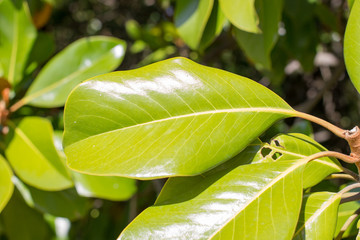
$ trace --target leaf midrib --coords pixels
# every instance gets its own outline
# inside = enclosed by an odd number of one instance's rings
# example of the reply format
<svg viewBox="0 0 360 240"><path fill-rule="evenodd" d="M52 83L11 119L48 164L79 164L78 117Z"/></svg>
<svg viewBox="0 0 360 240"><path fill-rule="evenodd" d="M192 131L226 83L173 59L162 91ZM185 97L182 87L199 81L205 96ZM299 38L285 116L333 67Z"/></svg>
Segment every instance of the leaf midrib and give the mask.
<svg viewBox="0 0 360 240"><path fill-rule="evenodd" d="M257 194L247 201L247 203L237 211L238 212L232 216L234 217L232 217L220 227L219 226L219 230L215 231L208 239L210 240L228 224L235 218L243 211L252 203L257 199L266 191L271 188L278 182L284 178L289 174L294 171L299 167L302 165L306 164L308 161L308 159L302 159L298 160L291 160L287 162L296 162L296 163L287 169L272 180L261 189Z"/></svg>
<svg viewBox="0 0 360 240"><path fill-rule="evenodd" d="M294 235L294 237L301 233L301 231L305 228L306 224L311 223L311 220L312 222L314 218L320 216L326 209L328 207L332 204L339 198L339 194L334 194L334 196L332 196L330 200L319 209L315 211L315 213L306 221L304 223L301 227L301 228L298 229Z"/></svg>
<svg viewBox="0 0 360 240"><path fill-rule="evenodd" d="M267 112L287 115L287 117L291 117L296 115L296 111L294 110L288 109L274 108L256 107L252 107L250 108L238 108L226 109L216 110L197 112L164 118L147 122L134 125L121 128L108 131L94 135L88 137L72 143L65 147L68 147L77 143L96 137L114 132L127 130L128 129L144 126L167 121L174 119L185 118L193 116L199 116L209 114L229 113L252 112ZM67 131L65 126L64 136L66 136Z"/></svg>

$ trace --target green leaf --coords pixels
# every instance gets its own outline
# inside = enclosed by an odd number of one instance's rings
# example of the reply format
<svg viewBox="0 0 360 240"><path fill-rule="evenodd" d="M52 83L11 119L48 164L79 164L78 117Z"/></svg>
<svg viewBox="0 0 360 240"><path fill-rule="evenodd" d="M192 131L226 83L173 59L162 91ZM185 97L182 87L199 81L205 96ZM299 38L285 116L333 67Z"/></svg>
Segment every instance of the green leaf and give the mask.
<svg viewBox="0 0 360 240"><path fill-rule="evenodd" d="M94 197L106 199L114 201L124 201L130 199L135 193L137 189L135 180L127 178L106 176L99 176L89 175L78 173L74 171L73 173L75 185L78 193L83 196L88 197Z"/></svg>
<svg viewBox="0 0 360 240"><path fill-rule="evenodd" d="M271 143L263 145L263 151L258 155L262 155L255 161L258 162L290 160L297 159L306 157L322 151L327 151L327 149L322 146L311 138L305 135L297 133L293 133L291 134L282 134L272 139ZM304 171L304 188L312 187L321 181L330 174L337 172L343 172L340 163L336 159L332 158L325 157L323 158L314 160L308 163ZM268 154L264 155L264 150L268 148Z"/></svg>
<svg viewBox="0 0 360 240"><path fill-rule="evenodd" d="M22 80L24 69L26 65L28 56L35 40L37 32L32 23L27 3L21 0L4 0L0 2L0 77L5 77L14 86Z"/></svg>
<svg viewBox="0 0 360 240"><path fill-rule="evenodd" d="M13 124L10 125L13 131L13 136L11 139L5 152L8 159L16 174L25 182L30 185L43 190L54 191L65 189L71 187L73 184L69 173L64 164L61 160L53 144L53 130L51 124L48 120L38 117L26 117L16 126Z"/></svg>
<svg viewBox="0 0 360 240"><path fill-rule="evenodd" d="M113 37L97 36L92 37L83 38L71 44L48 62L44 67L30 87L24 98L21 101L22 104L28 104L39 107L56 107L63 106L68 95L73 88L82 81L97 75L105 73L113 70L119 66L123 59L125 52L126 45L124 41Z"/></svg>
<svg viewBox="0 0 360 240"><path fill-rule="evenodd" d="M13 192L14 186L11 180L13 174L5 159L0 155L0 214L10 199Z"/></svg>
<svg viewBox="0 0 360 240"><path fill-rule="evenodd" d="M135 193L137 191L136 182L135 180L127 178L106 176L100 176L88 175L72 171L72 174L76 189L79 195L87 197L94 197L116 201L122 201L130 199ZM63 152L62 143L62 131L54 131L54 144L58 151L60 156L65 160L66 158Z"/></svg>
<svg viewBox="0 0 360 240"><path fill-rule="evenodd" d="M75 189L69 189L61 191L50 192L48 191L44 191L28 186L28 189L35 208L44 213L50 214L54 216L67 218L71 220L79 219L85 215L91 206L87 199L82 197L79 197Z"/></svg>
<svg viewBox="0 0 360 240"><path fill-rule="evenodd" d="M282 161L242 165L229 168L216 168L199 176L170 178L165 185L154 206L148 208L144 211L122 232L119 239L290 239L294 233L302 201L302 174L306 161L302 160L293 161ZM251 162L255 153L253 147L245 150L236 158L238 164Z"/></svg>
<svg viewBox="0 0 360 240"><path fill-rule="evenodd" d="M236 155L277 120L294 115L294 111L280 98L271 91L251 80L228 72L200 65L183 58L175 58L147 66L139 69L102 75L85 82L78 86L69 97L65 109L65 122L64 143L68 164L72 169L90 174L123 176L135 178L157 178L169 176L185 176L199 174L214 167Z"/></svg>
<svg viewBox="0 0 360 240"><path fill-rule="evenodd" d="M360 1L354 1L353 7L352 7L346 29L344 40L344 56L347 69L349 75L351 80L359 93L360 91L360 45L359 41L360 37L360 24L359 26L360 18Z"/></svg>
<svg viewBox="0 0 360 240"><path fill-rule="evenodd" d="M329 240L333 239L334 231L335 231L337 214L339 204L341 199L341 195L329 192L318 192L305 196L299 222L293 239L308 239Z"/></svg>
<svg viewBox="0 0 360 240"><path fill-rule="evenodd" d="M314 64L314 58L316 54L319 43L319 34L316 23L314 25L314 21L316 21L316 3L308 1L300 0L285 0L283 15L283 21L285 26L286 32L284 36L284 44L286 53L289 55L288 58L294 58L298 60L301 64L304 71L312 71Z"/></svg>
<svg viewBox="0 0 360 240"><path fill-rule="evenodd" d="M227 20L225 16L221 10L219 5L218 0L215 0L214 3L211 14L204 30L200 43L199 47L203 50L211 44L214 40L221 32L224 26L227 22Z"/></svg>
<svg viewBox="0 0 360 240"><path fill-rule="evenodd" d="M360 208L360 203L355 201L341 204L339 207L337 220L335 233L334 236L335 237L338 235L342 227L346 221L350 216L354 214L355 211ZM343 238L351 237L352 236L356 236L357 232L356 220L352 222L344 233ZM359 217L356 218L359 219Z"/></svg>
<svg viewBox="0 0 360 240"><path fill-rule="evenodd" d="M8 240L35 240L44 240L53 239L53 234L54 235L49 226L45 221L42 214L34 209L29 207L24 201L18 191L14 191L14 193L11 199L6 207L0 215L0 219L4 226L6 236Z"/></svg>
<svg viewBox="0 0 360 240"><path fill-rule="evenodd" d="M193 49L197 49L199 45L205 28L213 8L214 0L176 0L176 6L174 16L175 24L177 28L179 34L186 44Z"/></svg>
<svg viewBox="0 0 360 240"><path fill-rule="evenodd" d="M257 34L245 31L238 29L234 29L236 39L238 43L245 53L255 65L259 68L271 69L271 60L270 55L273 48L277 40L278 36L278 28L282 13L283 5L283 0L267 1L269 0L260 0L255 2L259 13L260 22L260 26L262 30L262 34Z"/></svg>
<svg viewBox="0 0 360 240"><path fill-rule="evenodd" d="M347 0L349 8L350 9L352 9L353 3L354 5L355 0Z"/></svg>
<svg viewBox="0 0 360 240"><path fill-rule="evenodd" d="M221 8L225 15L233 25L240 29L244 31L255 33L259 33L261 32L257 25L259 21L254 4L255 0L219 0Z"/></svg>
<svg viewBox="0 0 360 240"><path fill-rule="evenodd" d="M55 50L55 41L53 37L47 33L39 32L31 52L29 56L28 63L27 72L30 73L41 65L52 56ZM46 51L43 50L46 49Z"/></svg>

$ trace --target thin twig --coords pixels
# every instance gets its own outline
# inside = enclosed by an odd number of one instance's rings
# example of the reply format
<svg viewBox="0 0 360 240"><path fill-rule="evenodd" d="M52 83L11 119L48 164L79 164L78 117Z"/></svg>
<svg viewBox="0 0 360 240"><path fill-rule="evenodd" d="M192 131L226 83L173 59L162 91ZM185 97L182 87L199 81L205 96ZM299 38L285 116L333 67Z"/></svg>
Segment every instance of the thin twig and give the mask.
<svg viewBox="0 0 360 240"><path fill-rule="evenodd" d="M342 171L347 174L351 175L356 181L360 182L360 176L354 172L349 169L348 169L344 167L342 167Z"/></svg>
<svg viewBox="0 0 360 240"><path fill-rule="evenodd" d="M340 191L339 190L339 194L343 194L348 192L354 189L359 188L360 188L360 183L356 183L349 185L344 188Z"/></svg>
<svg viewBox="0 0 360 240"><path fill-rule="evenodd" d="M333 179L344 179L353 181L357 181L357 179L355 179L352 175L346 174L333 174L329 175L326 179L328 180Z"/></svg>
<svg viewBox="0 0 360 240"><path fill-rule="evenodd" d="M360 200L360 193L358 192L349 192L344 194L343 194L340 204L346 203L347 202L356 201Z"/></svg>

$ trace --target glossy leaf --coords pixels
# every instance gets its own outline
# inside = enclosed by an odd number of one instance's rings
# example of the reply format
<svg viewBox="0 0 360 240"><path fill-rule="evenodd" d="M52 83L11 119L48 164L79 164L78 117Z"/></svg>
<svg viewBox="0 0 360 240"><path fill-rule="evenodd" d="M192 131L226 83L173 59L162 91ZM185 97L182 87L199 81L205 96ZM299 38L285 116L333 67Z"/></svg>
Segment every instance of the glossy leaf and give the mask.
<svg viewBox="0 0 360 240"><path fill-rule="evenodd" d="M360 24L359 26L360 18L360 1L354 1L350 14L346 29L344 40L344 56L347 69L349 75L351 80L359 93L360 91L360 42L359 44L360 36Z"/></svg>
<svg viewBox="0 0 360 240"><path fill-rule="evenodd" d="M199 176L182 178L182 177L170 178L165 185L154 206L148 208L144 211L122 232L119 239L291 239L295 229L301 205L302 195L302 173L307 160L296 160L294 161L282 161L242 165L229 168L216 168ZM237 156L238 163L245 163L251 161L254 156L254 149L250 147Z"/></svg>
<svg viewBox="0 0 360 240"><path fill-rule="evenodd" d="M64 143L68 164L71 168L81 172L94 174L124 176L136 178L156 178L172 176L196 175L214 167L236 155L265 130L279 119L291 116L295 113L283 100L266 88L246 78L224 71L200 65L183 58L175 58L147 66L139 69L102 75L83 83L72 92L68 99L65 109L65 124Z"/></svg>
<svg viewBox="0 0 360 240"><path fill-rule="evenodd" d="M130 199L135 193L137 189L135 180L127 178L106 176L97 176L84 174L73 171L72 170L72 174L76 189L79 195L87 197L94 197L116 201L122 201ZM54 131L54 144L58 151L60 156L65 160L66 158L63 152L62 143L62 131Z"/></svg>
<svg viewBox="0 0 360 240"><path fill-rule="evenodd" d="M14 186L11 180L13 174L5 159L0 155L0 213L6 205L10 199L13 192Z"/></svg>
<svg viewBox="0 0 360 240"><path fill-rule="evenodd" d="M125 53L126 42L116 38L101 36L93 36L95 37L83 38L71 44L48 62L40 72L35 80L22 100L22 104L28 104L39 107L56 107L63 106L68 95L73 88L82 81L97 75L111 71L118 67L122 61Z"/></svg>
<svg viewBox="0 0 360 240"><path fill-rule="evenodd" d="M114 201L124 201L130 199L135 193L137 189L135 180L121 177L101 176L88 175L75 172L73 172L74 180L77 191L80 195L87 197L94 197L106 199Z"/></svg>
<svg viewBox="0 0 360 240"><path fill-rule="evenodd" d="M278 36L278 28L282 13L283 5L283 0L276 0L272 1L264 0L260 0L255 2L259 13L260 25L262 32L261 34L257 34L238 29L234 29L236 39L238 43L245 53L255 65L259 68L271 69L271 51L275 44L277 40Z"/></svg>
<svg viewBox="0 0 360 240"><path fill-rule="evenodd" d="M240 29L244 31L256 33L261 32L257 25L259 21L254 4L255 0L219 0L221 8L225 15L233 25Z"/></svg>
<svg viewBox="0 0 360 240"><path fill-rule="evenodd" d="M6 239L13 240L35 240L45 240L52 239L53 235L54 235L49 226L44 219L42 214L27 205L22 198L19 192L16 190L13 195L10 201L6 207L0 215L0 219L4 226L5 231Z"/></svg>
<svg viewBox="0 0 360 240"><path fill-rule="evenodd" d="M323 240L329 240L333 239L333 237L336 225L336 220L338 208L342 195L328 192L317 192L309 195L305 197L302 209L298 226L293 239L300 240L304 239Z"/></svg>
<svg viewBox="0 0 360 240"><path fill-rule="evenodd" d="M199 45L205 28L213 7L214 0L176 0L176 6L174 16L175 24L177 28L179 34L186 44L192 48L197 49Z"/></svg>
<svg viewBox="0 0 360 240"><path fill-rule="evenodd" d="M311 138L305 135L296 133L289 134L282 134L272 139L271 143L263 145L263 151L259 153L260 157L255 162L259 162L274 161L276 158L276 161L289 160L297 159L306 157L322 151L327 151L327 149L322 146ZM340 164L337 160L333 158L326 158L317 159L312 161L308 163L304 171L304 188L312 187L321 181L326 177L331 174L337 172L343 172ZM265 149L269 150L268 155L263 153Z"/></svg>
<svg viewBox="0 0 360 240"><path fill-rule="evenodd" d="M29 54L36 38L36 30L32 23L27 3L21 0L1 0L0 5L0 77L4 77L14 86L22 80L23 75Z"/></svg>
<svg viewBox="0 0 360 240"><path fill-rule="evenodd" d="M26 117L16 126L11 123L11 127L14 131L13 136L8 145L5 151L7 157L16 174L25 182L30 185L40 189L53 191L65 189L71 187L73 184L69 173L64 164L61 160L53 144L53 130L51 124L48 120L38 117Z"/></svg>

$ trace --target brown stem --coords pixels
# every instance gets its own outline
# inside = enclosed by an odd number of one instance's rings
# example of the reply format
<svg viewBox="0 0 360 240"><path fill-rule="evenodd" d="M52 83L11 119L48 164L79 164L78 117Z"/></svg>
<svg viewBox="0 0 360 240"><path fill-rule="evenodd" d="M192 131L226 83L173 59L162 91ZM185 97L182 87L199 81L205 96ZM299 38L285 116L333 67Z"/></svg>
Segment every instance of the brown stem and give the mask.
<svg viewBox="0 0 360 240"><path fill-rule="evenodd" d="M355 163L359 160L355 158L354 157L337 152L333 151L324 151L312 155L308 157L308 159L309 161L317 159L323 157L334 157L348 163Z"/></svg>
<svg viewBox="0 0 360 240"><path fill-rule="evenodd" d="M339 137L345 139L345 134L347 131L336 126L324 120L309 114L297 111L295 111L295 116L298 117L308 120L326 128L330 131L332 132Z"/></svg>
<svg viewBox="0 0 360 240"><path fill-rule="evenodd" d="M341 200L340 203L341 204L348 202L355 201L356 201L360 200L360 194L358 191L357 193L353 192L351 193L345 194L343 195Z"/></svg>
<svg viewBox="0 0 360 240"><path fill-rule="evenodd" d="M347 174L333 174L329 175L326 179L328 180L333 179L344 179L354 181L359 181L355 178L354 177L354 176Z"/></svg>

